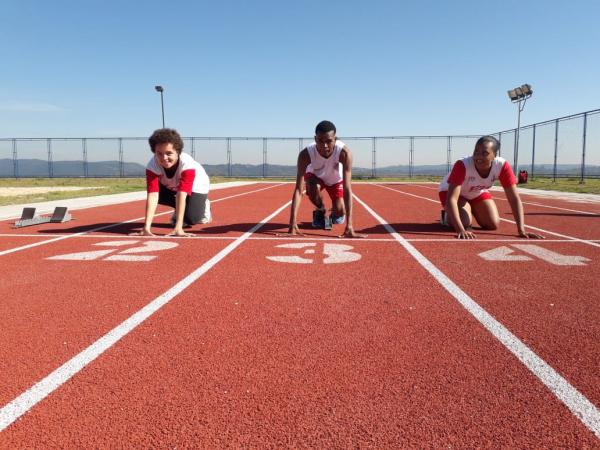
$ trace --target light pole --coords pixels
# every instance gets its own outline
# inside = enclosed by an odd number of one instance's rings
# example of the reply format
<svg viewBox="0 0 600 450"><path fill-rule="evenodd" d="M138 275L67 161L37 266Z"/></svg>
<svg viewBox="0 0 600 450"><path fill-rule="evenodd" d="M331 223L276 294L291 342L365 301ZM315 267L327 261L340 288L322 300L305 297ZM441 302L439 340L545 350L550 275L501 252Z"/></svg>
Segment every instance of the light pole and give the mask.
<svg viewBox="0 0 600 450"><path fill-rule="evenodd" d="M163 92L164 90L162 86L158 85L154 87L157 92L160 92L161 98L161 102L162 120L162 125L164 129L165 127L164 111Z"/></svg>
<svg viewBox="0 0 600 450"><path fill-rule="evenodd" d="M518 175L518 150L519 146L520 124L520 115L525 106L526 100L532 96L533 92L529 84L525 84L523 85L507 91L508 95L512 103L517 103L518 111L518 121L515 139L514 160L514 167L515 175Z"/></svg>

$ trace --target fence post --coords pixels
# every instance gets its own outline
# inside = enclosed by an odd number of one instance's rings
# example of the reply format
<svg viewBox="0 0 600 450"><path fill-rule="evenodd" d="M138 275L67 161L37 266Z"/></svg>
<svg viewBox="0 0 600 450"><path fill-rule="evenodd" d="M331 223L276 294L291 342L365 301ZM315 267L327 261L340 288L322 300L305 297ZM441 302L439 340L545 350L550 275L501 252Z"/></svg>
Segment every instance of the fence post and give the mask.
<svg viewBox="0 0 600 450"><path fill-rule="evenodd" d="M17 140L13 138L12 140L13 160L13 174L14 178L19 178L18 173L18 163L17 144Z"/></svg>
<svg viewBox="0 0 600 450"><path fill-rule="evenodd" d="M118 139L119 143L119 159L120 173L120 177L123 178L124 174L124 162L123 153L122 138L120 138Z"/></svg>
<svg viewBox="0 0 600 450"><path fill-rule="evenodd" d="M588 114L587 111L584 115L583 132L582 153L581 175L580 184L584 184L585 170L586 145L587 123L587 118Z"/></svg>
<svg viewBox="0 0 600 450"><path fill-rule="evenodd" d="M263 138L263 170L262 177L265 178L266 178L267 172L267 138Z"/></svg>
<svg viewBox="0 0 600 450"><path fill-rule="evenodd" d="M227 153L227 161L228 169L227 174L228 172L228 177L232 177L232 163L231 144L231 139L229 136L227 139L226 137Z"/></svg>
<svg viewBox="0 0 600 450"><path fill-rule="evenodd" d="M558 137L559 121L557 118L555 121L555 141L554 156L553 177L553 182L556 182L557 168L557 162L558 142Z"/></svg>
<svg viewBox="0 0 600 450"><path fill-rule="evenodd" d="M447 166L446 173L449 173L450 171L452 156L451 142L452 138L453 137L449 136L447 138Z"/></svg>
<svg viewBox="0 0 600 450"><path fill-rule="evenodd" d="M195 160L195 139L193 136L191 139L191 155Z"/></svg>
<svg viewBox="0 0 600 450"><path fill-rule="evenodd" d="M410 139L409 161L409 178L413 179L413 168L414 148L414 136L411 136Z"/></svg>
<svg viewBox="0 0 600 450"><path fill-rule="evenodd" d="M82 142L82 147L83 161L84 177L87 178L89 174L88 169L88 164L87 143L87 139L83 137Z"/></svg>
<svg viewBox="0 0 600 450"><path fill-rule="evenodd" d="M500 144L500 149L498 151L498 156L501 156L502 142L502 132L499 132L499 135L498 140Z"/></svg>
<svg viewBox="0 0 600 450"><path fill-rule="evenodd" d="M372 175L371 173L372 178L375 178L376 176L376 139L374 136L372 139Z"/></svg>
<svg viewBox="0 0 600 450"><path fill-rule="evenodd" d="M53 160L52 155L51 140L49 137L47 140L47 145L48 165L48 170L49 178L53 178Z"/></svg>
<svg viewBox="0 0 600 450"><path fill-rule="evenodd" d="M534 124L533 127L532 149L532 155L531 174L531 178L534 178L534 172L535 158L536 138L536 124Z"/></svg>

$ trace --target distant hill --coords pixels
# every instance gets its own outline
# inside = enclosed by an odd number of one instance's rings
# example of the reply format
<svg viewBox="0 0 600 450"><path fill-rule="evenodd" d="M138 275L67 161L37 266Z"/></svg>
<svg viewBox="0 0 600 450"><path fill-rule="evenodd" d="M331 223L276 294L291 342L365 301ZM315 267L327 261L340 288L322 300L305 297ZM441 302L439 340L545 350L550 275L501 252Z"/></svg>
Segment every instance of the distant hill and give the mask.
<svg viewBox="0 0 600 450"><path fill-rule="evenodd" d="M19 159L18 164L18 177L49 177L48 162L40 159ZM87 163L87 176L92 177L121 177L120 161L97 161ZM85 176L83 160L77 161L54 161L52 167L54 177L81 177ZM237 164L231 164L231 175L235 177L263 177L263 165ZM412 171L413 175L443 176L448 172L446 163L437 165L415 165ZM273 177L294 177L296 173L296 166L276 165L266 164L266 176ZM380 177L391 177L408 176L410 172L407 165L377 167L376 175ZM123 167L123 176L130 177L140 177L145 175L145 166L137 163L124 162ZM208 164L202 165L210 176L225 176L229 174L227 164L212 165ZM557 172L562 176L579 176L581 168L578 164L557 165ZM0 159L0 178L14 177L12 159ZM535 175L553 175L553 164L535 165ZM600 166L596 165L586 166L586 175L595 177L600 176ZM352 172L357 176L371 176L371 168L354 167ZM531 165L521 165L520 169L531 171Z"/></svg>

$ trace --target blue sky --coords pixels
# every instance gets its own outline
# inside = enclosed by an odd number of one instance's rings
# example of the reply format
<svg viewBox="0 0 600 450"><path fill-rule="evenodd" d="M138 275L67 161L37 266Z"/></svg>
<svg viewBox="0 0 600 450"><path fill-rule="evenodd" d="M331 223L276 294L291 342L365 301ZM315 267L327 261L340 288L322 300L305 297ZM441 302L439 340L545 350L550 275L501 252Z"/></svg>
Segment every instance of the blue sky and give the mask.
<svg viewBox="0 0 600 450"><path fill-rule="evenodd" d="M65 1L3 0L0 50L3 62L0 72L0 137L79 137L146 136L161 125L159 94L153 90L156 83L164 86L166 123L187 136L311 136L318 120L328 119L336 123L340 136L479 134L515 127L516 111L505 90L529 82L535 91L525 109L522 121L527 124L600 107L600 26L600 1L356 1L151 1Z"/></svg>

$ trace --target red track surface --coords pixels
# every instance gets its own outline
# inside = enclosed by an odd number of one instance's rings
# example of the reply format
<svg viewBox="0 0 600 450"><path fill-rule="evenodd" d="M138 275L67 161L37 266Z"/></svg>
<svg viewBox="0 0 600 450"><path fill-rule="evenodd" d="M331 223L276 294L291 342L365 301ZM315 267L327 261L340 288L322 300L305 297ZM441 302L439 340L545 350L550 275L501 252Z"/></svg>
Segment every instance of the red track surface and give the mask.
<svg viewBox="0 0 600 450"><path fill-rule="evenodd" d="M551 391L470 314L356 201L355 228L368 234L369 240L319 240L342 232L338 225L333 232L307 230L307 236L295 239L276 236L286 230L290 209L286 207L248 240L244 242L145 321L0 433L1 448L180 447L357 447L390 448L422 447L600 448L600 440ZM0 256L2 274L0 312L0 403L2 407L177 283L291 199L291 185L282 185L213 203L214 223L193 230L206 239L167 239L178 247L154 253L158 258L148 262L46 260L50 256L103 249L98 243L130 239L131 223L105 229L93 237L72 237ZM477 232L479 240L461 243L436 223L440 205L406 193L435 200L438 194L425 186L355 186L355 194L413 244L420 252L598 408L600 404L600 320L599 247L581 242L517 242L514 224L503 223L497 232ZM11 230L8 223L0 224L0 233L76 233L143 216L143 201L132 204L73 211L78 221ZM527 224L581 239L600 239L598 218L526 204ZM557 266L537 258L526 261L486 261L477 254L499 247L530 243L561 254L585 256L591 260L581 266ZM323 264L325 244L346 244L362 257L357 262ZM0 238L0 251L51 238L13 236ZM552 201L552 206L596 213L598 205ZM263 188L257 185L214 192L213 200ZM267 255L311 258L312 264L292 264L268 260ZM502 216L511 219L507 202L497 201ZM308 220L311 208L305 198L300 215ZM293 243L315 244L300 249L275 247ZM541 205L546 199L530 198Z"/></svg>

